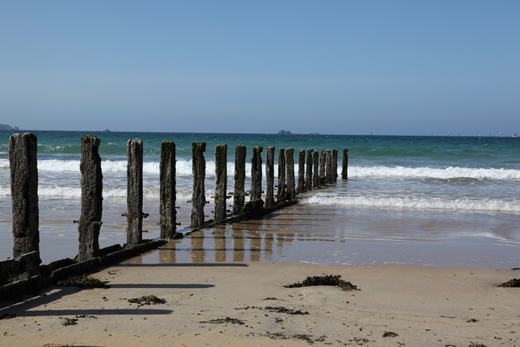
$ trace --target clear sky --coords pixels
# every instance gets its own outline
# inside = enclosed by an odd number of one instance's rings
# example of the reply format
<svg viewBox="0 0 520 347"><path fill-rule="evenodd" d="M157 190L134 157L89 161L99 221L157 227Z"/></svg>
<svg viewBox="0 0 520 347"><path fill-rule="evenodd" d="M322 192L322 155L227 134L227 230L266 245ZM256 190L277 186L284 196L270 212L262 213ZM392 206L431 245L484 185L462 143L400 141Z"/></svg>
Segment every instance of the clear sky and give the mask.
<svg viewBox="0 0 520 347"><path fill-rule="evenodd" d="M273 133L283 129L298 133L440 135L453 134L470 135L520 132L520 1L464 1L460 0L412 1L280 1L196 1L192 0L146 1L52 1L0 0L0 123L36 130L91 130L134 131Z"/></svg>

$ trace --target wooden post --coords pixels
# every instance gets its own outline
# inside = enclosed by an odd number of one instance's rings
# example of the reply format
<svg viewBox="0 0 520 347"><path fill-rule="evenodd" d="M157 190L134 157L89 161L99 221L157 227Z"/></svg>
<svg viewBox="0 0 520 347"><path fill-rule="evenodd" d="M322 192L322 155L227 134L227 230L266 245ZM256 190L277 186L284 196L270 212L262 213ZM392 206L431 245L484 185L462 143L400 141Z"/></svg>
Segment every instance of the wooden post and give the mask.
<svg viewBox="0 0 520 347"><path fill-rule="evenodd" d="M319 157L320 155L318 151L314 151L313 154L313 188L315 189L319 189L319 176L320 178L319 169Z"/></svg>
<svg viewBox="0 0 520 347"><path fill-rule="evenodd" d="M320 158L319 175L319 183L320 187L324 187L326 182L325 174L326 158L326 153L324 149L323 149L320 154Z"/></svg>
<svg viewBox="0 0 520 347"><path fill-rule="evenodd" d="M245 171L246 151L246 146L241 145L237 145L235 155L235 164L234 183L234 187L233 214L237 215L241 214L245 201L245 179L246 175Z"/></svg>
<svg viewBox="0 0 520 347"><path fill-rule="evenodd" d="M12 227L12 232L14 237L13 256L15 259L25 254L33 251L37 251L39 256L39 218L38 195L37 145L37 136L31 133L26 133L22 134L14 134L10 137L9 146L10 177L11 187L12 211L13 220Z"/></svg>
<svg viewBox="0 0 520 347"><path fill-rule="evenodd" d="M332 182L332 169L331 165L332 165L331 151L332 150L328 149L326 151L326 184L331 184Z"/></svg>
<svg viewBox="0 0 520 347"><path fill-rule="evenodd" d="M204 223L205 191L205 176L206 164L203 152L204 153L206 149L206 142L200 142L198 143L192 143L192 165L193 187L192 200L191 223L191 228L196 228L200 226Z"/></svg>
<svg viewBox="0 0 520 347"><path fill-rule="evenodd" d="M133 246L139 244L142 240L142 225L143 213L142 209L143 203L143 140L130 139L127 143L127 220L127 246Z"/></svg>
<svg viewBox="0 0 520 347"><path fill-rule="evenodd" d="M227 184L227 145L226 144L222 145L216 145L215 150L215 180L216 186L215 186L214 209L214 221L218 222L223 220L227 217L226 208Z"/></svg>
<svg viewBox="0 0 520 347"><path fill-rule="evenodd" d="M275 205L274 196L274 159L275 147L269 145L266 149L266 191L265 204L265 208L270 208Z"/></svg>
<svg viewBox="0 0 520 347"><path fill-rule="evenodd" d="M300 194L304 192L305 192L305 150L301 150L299 151L298 172L298 176L297 193Z"/></svg>
<svg viewBox="0 0 520 347"><path fill-rule="evenodd" d="M83 136L81 139L81 157L80 161L81 181L81 212L78 229L79 237L78 261L81 262L99 256L99 237L102 215L102 178L101 159L99 155L99 151L100 139L94 136Z"/></svg>
<svg viewBox="0 0 520 347"><path fill-rule="evenodd" d="M306 168L306 172L305 187L307 191L311 191L313 188L312 164L313 158L313 150L311 149L307 149Z"/></svg>
<svg viewBox="0 0 520 347"><path fill-rule="evenodd" d="M294 158L294 148L288 148L286 151L286 159L287 181L287 194L286 199L290 201L294 200L296 199L295 182Z"/></svg>
<svg viewBox="0 0 520 347"><path fill-rule="evenodd" d="M252 163L251 172L251 182L250 201L261 200L262 186L262 163L261 152L263 151L263 147L259 146L255 146L253 149L253 153L251 163Z"/></svg>
<svg viewBox="0 0 520 347"><path fill-rule="evenodd" d="M161 239L174 239L176 236L176 214L177 214L175 205L176 203L176 150L175 143L170 141L162 141L161 146L160 171L160 219Z"/></svg>
<svg viewBox="0 0 520 347"><path fill-rule="evenodd" d="M343 149L343 153L342 170L342 179L347 180L348 178L348 149Z"/></svg>
<svg viewBox="0 0 520 347"><path fill-rule="evenodd" d="M333 183L337 183L337 179L338 175L337 170L338 152L338 150L337 149L333 149L332 160L332 177Z"/></svg>
<svg viewBox="0 0 520 347"><path fill-rule="evenodd" d="M278 165L278 182L277 199L277 203L280 203L286 200L285 193L286 195L286 169L285 150L286 149L282 148L280 150L279 148Z"/></svg>

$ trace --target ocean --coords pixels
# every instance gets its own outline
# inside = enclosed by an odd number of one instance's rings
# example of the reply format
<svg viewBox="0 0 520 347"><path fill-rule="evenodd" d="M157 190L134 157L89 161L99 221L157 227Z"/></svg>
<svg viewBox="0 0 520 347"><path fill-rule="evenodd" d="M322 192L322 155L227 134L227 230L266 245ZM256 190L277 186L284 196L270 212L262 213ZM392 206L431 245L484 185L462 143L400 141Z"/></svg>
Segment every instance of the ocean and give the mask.
<svg viewBox="0 0 520 347"><path fill-rule="evenodd" d="M77 224L72 223L80 216L80 138L84 135L95 135L101 139L99 152L102 159L103 181L103 224L100 237L100 247L125 242L126 218L120 215L126 211L126 144L128 139L142 139L144 144L144 211L151 214L143 223L144 238L156 239L159 235L159 165L161 140L170 140L176 143L178 220L182 223L178 230L188 231L192 188L191 154L192 142L206 142L206 198L209 202L206 214L211 218L214 189L214 149L217 144L228 144L228 191L232 191L233 184L235 148L238 144L247 146L246 177L250 178L252 146L264 146L262 157L265 165L265 146L279 148L295 148L295 164L300 150L338 149L338 184L302 194L300 203L287 211L315 217L307 222L291 217L293 240L319 237L336 243L331 254L317 255L322 246L310 247L310 243L297 246L295 241L287 248L257 256L249 255L246 260L275 260L336 264L396 263L449 266L442 260L417 262L424 245L435 255L435 244L458 241L463 245L488 244L512 254L520 253L520 138L484 136L480 137L444 136L359 136L350 135L174 133L42 131L31 131L38 136L39 204L40 214L41 256L44 263L67 257L74 257L77 252ZM0 260L12 256L12 226L8 148L10 131L0 131ZM357 244L361 248L366 241L379 242L383 251L386 245L405 242L420 243L416 254L402 261L385 259L379 251L364 251L363 256L353 257L355 250L346 255L341 242ZM348 181L341 180L342 151L346 147L349 151ZM224 228L221 232L233 243L232 230ZM261 226L243 225L249 231L255 228L266 238ZM189 247L179 243L176 252L189 251ZM509 264L514 260L498 259L489 265L502 262ZM464 260L459 266L472 266L470 260ZM325 210L329 216L326 221L319 218ZM272 223L286 211L270 217ZM200 260L205 261L214 256L205 254ZM338 251L346 258L338 262ZM193 256L177 258L194 261ZM261 248L270 242L261 239ZM270 224L268 217L262 225ZM265 166L263 176L265 189Z"/></svg>

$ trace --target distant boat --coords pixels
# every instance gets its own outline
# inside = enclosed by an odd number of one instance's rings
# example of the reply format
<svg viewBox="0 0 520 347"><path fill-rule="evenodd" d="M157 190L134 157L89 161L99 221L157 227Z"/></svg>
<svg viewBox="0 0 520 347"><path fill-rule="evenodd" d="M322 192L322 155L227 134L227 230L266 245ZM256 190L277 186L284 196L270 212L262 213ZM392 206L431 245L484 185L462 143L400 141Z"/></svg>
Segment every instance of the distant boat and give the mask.
<svg viewBox="0 0 520 347"><path fill-rule="evenodd" d="M500 136L502 137L503 136L503 132L500 132Z"/></svg>
<svg viewBox="0 0 520 347"><path fill-rule="evenodd" d="M517 137L517 136L516 132L513 132L512 137Z"/></svg>

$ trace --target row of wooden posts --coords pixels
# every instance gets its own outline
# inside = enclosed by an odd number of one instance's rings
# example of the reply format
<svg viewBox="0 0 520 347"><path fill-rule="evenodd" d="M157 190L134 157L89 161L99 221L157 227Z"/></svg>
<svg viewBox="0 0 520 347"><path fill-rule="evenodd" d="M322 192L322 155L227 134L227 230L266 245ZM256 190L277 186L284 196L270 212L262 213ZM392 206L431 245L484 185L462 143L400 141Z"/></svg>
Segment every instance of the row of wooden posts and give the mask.
<svg viewBox="0 0 520 347"><path fill-rule="evenodd" d="M278 158L278 182L276 200L274 193L274 162L275 148L271 146L266 147L266 181L265 202L261 199L262 191L262 152L264 147L256 146L252 150L251 169L250 208L271 208L281 202L295 200L297 194L337 182L337 168L338 150L323 150L319 152L308 148L306 161L304 149L299 154L298 182L295 186L294 157L294 148L279 149ZM37 151L37 136L31 133L11 135L9 146L9 157L11 173L11 191L13 211L14 258L33 251L39 251L39 225ZM102 223L102 180L101 159L98 152L100 139L94 136L82 136L81 141L81 157L80 161L81 181L81 215L78 222L79 240L78 260L83 261L99 255L99 234ZM142 220L149 214L143 213L143 140L130 139L127 143L127 245L138 245L142 240ZM176 169L175 142L163 141L161 145L160 172L160 227L162 240L176 238ZM206 142L192 143L192 164L193 188L191 218L191 228L197 228L204 224L205 188L206 164L204 154L206 147ZM214 221L219 222L228 217L231 211L226 209L226 199L230 198L227 192L227 145L217 145L215 149L215 169L216 183L214 201ZM245 206L246 146L237 145L235 155L233 206L232 214L237 215L242 214ZM348 149L343 149L342 179L348 179Z"/></svg>

